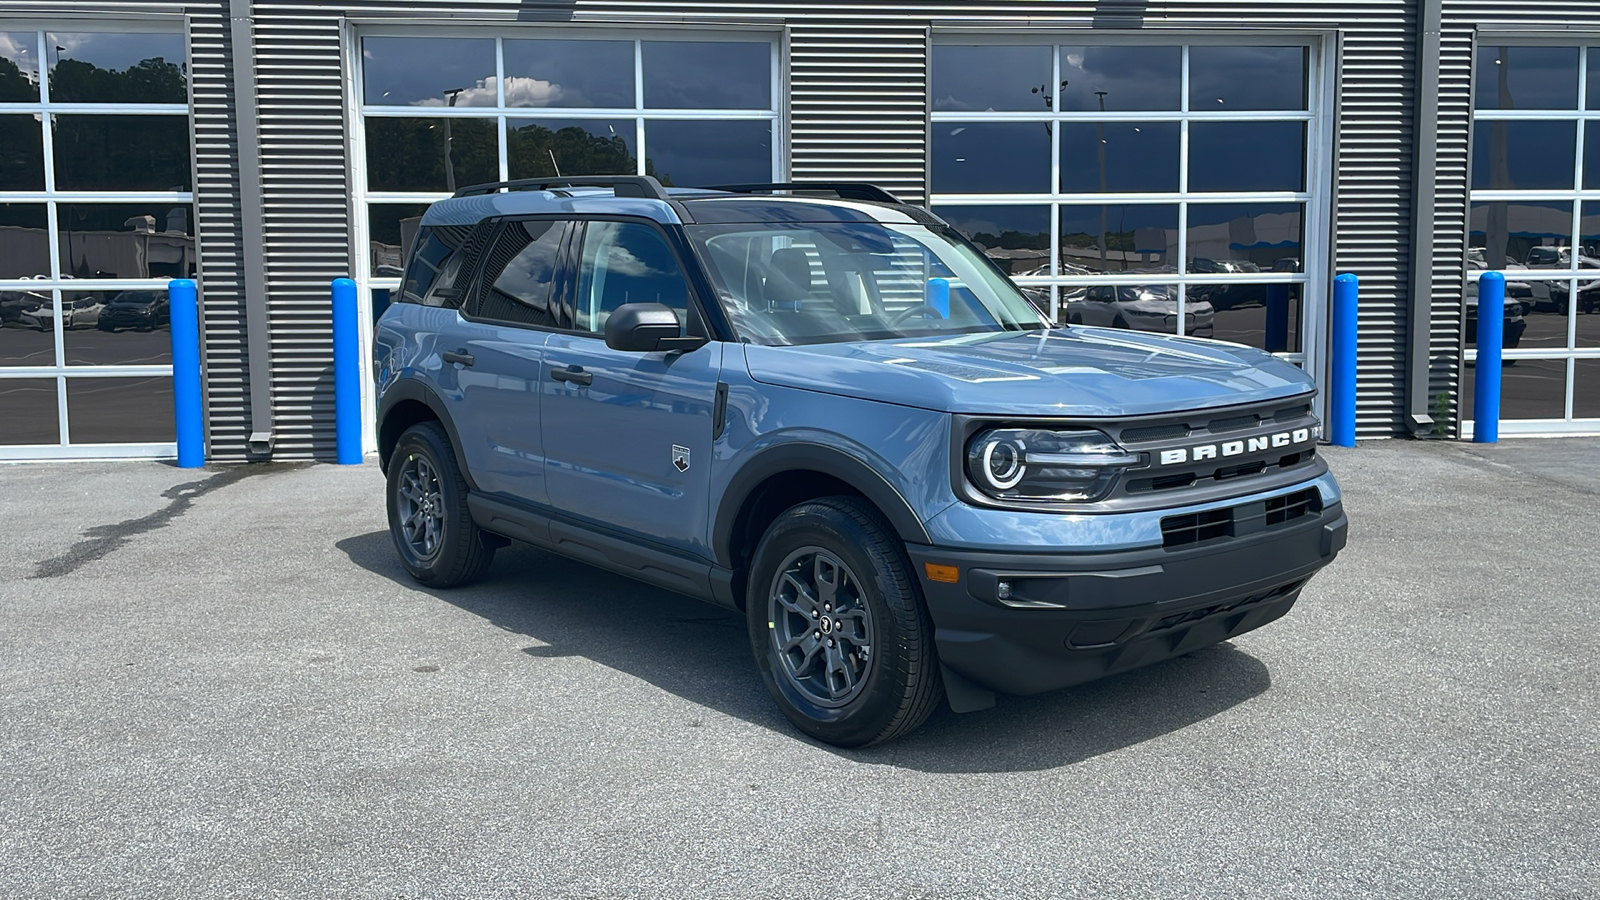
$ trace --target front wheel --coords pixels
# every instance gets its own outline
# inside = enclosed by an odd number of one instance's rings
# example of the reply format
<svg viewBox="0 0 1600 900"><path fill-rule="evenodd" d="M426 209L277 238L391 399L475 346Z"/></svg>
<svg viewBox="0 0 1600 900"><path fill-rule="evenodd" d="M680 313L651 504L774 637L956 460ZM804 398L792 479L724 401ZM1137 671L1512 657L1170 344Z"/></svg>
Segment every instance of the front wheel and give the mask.
<svg viewBox="0 0 1600 900"><path fill-rule="evenodd" d="M775 519L757 548L749 579L747 617L752 648L764 682L786 717L804 732L830 744L854 748L890 740L917 728L933 710L942 694L931 624L902 546L875 509L856 497L830 497L799 504Z"/></svg>
<svg viewBox="0 0 1600 900"><path fill-rule="evenodd" d="M404 567L420 584L445 589L475 580L488 568L497 545L473 522L467 504L468 487L453 454L447 435L437 422L422 422L404 431L397 443L388 470L386 497L391 535Z"/></svg>

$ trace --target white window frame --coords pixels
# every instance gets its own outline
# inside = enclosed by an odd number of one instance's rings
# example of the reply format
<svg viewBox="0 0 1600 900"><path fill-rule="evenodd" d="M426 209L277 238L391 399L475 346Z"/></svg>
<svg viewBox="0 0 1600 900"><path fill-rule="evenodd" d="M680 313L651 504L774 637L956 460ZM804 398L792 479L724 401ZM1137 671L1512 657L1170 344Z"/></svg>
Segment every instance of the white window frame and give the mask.
<svg viewBox="0 0 1600 900"><path fill-rule="evenodd" d="M158 17L111 20L67 16L59 19L0 19L0 32L33 33L43 89L40 102L0 102L0 114L30 114L40 118L45 188L41 191L0 191L0 203L38 203L46 207L49 279L0 279L0 290L50 291L52 298L55 366L0 366L0 379L55 379L57 398L58 440L55 444L0 444L0 461L48 458L67 459L168 458L176 455L176 442L94 443L71 440L67 394L68 378L99 377L173 377L173 365L66 365L62 293L119 291L132 289L165 291L170 279L75 279L62 277L58 213L59 203L107 204L152 202L187 205L198 261L199 223L194 191L178 192L144 191L64 191L56 189L53 130L45 125L55 113L172 116L182 114L192 133L192 63L187 30L183 19ZM183 103L63 103L50 100L47 33L171 34L182 40L189 95ZM196 184L194 147L190 137L190 185Z"/></svg>
<svg viewBox="0 0 1600 900"><path fill-rule="evenodd" d="M1600 34L1548 35L1512 32L1488 32L1477 36L1474 49L1472 95L1474 99L1468 134L1475 134L1479 121L1554 121L1575 123L1575 152L1571 189L1471 189L1472 166L1468 167L1469 198L1466 242L1470 247L1472 206L1484 202L1562 202L1572 205L1571 242L1581 239L1584 202L1600 203L1600 188L1585 190L1582 183L1586 123L1600 121L1600 109L1587 109L1588 67L1591 54L1600 53ZM1475 108L1479 55L1502 46L1574 48L1578 50L1578 89L1574 108L1552 110L1522 109L1504 110ZM1600 360L1600 346L1578 347L1577 338L1578 304L1574 302L1569 305L1566 348L1502 348L1503 359L1564 360L1566 367L1564 415L1561 419L1499 419L1499 433L1505 436L1600 435L1600 417L1574 418L1574 397L1578 360ZM1595 270L1581 270L1579 252L1572 252L1568 269L1528 269L1508 270L1517 281L1565 281L1572 299L1577 299L1579 283L1595 280ZM1459 417L1462 437L1470 438L1474 431L1473 410L1462 406ZM1477 348L1463 347L1463 362L1477 363ZM1463 277L1481 277L1482 270L1467 270ZM1473 375L1462 366L1463 383ZM1474 145L1473 154L1482 151Z"/></svg>
<svg viewBox="0 0 1600 900"><path fill-rule="evenodd" d="M449 192L380 192L367 189L365 122L367 117L453 117L497 120L499 180L508 180L507 127L508 119L634 119L635 174L646 175L645 119L771 121L771 169L774 181L785 180L788 166L786 96L782 65L787 40L782 29L771 24L720 27L626 26L612 27L547 23L377 22L346 21L344 32L346 79L349 88L345 110L347 129L346 153L350 163L352 257L358 290L361 327L364 449L376 451L375 394L371 373L372 291L378 289L398 290L403 279L373 277L368 207L377 203L430 203L450 197ZM364 72L361 63L361 39L365 37L413 37L494 39L498 96L496 106L451 108L369 105L364 103ZM504 41L523 39L634 41L634 107L627 108L506 107L504 93ZM642 43L651 40L749 42L771 42L769 108L762 110L695 109L662 109L645 107Z"/></svg>
<svg viewBox="0 0 1600 900"><path fill-rule="evenodd" d="M933 141L932 128L943 122L1178 122L1180 126L1180 170L1178 191L1155 193L1060 193L1060 128L1051 129L1051 191L1032 193L967 194L933 193L930 174L930 208L1014 205L1050 208L1051 272L1057 272L1060 256L1060 206L1065 205L1163 205L1179 207L1177 271L1162 284L1177 284L1180 328L1185 319L1188 286L1210 283L1301 284L1300 351L1275 354L1299 365L1320 381L1324 370L1329 289L1331 281L1334 110L1334 37L1331 33L1259 31L1215 33L1184 31L1107 32L1080 29L948 28L935 28L933 51L941 44L1047 46L1052 48L1052 102L1049 112L1007 111L933 111L930 80L930 149ZM1294 192L1188 192L1189 123L1197 121L1297 121L1306 123L1305 190ZM1302 272L1293 273L1204 274L1187 272L1187 206L1231 202L1278 202L1303 204ZM1093 110L1062 112L1060 106L1060 47L1079 45L1182 45L1180 107L1176 110L1104 112ZM1193 46L1251 46L1304 46L1309 49L1306 111L1194 111L1189 109L1189 48ZM1052 317L1059 317L1059 287L1128 283L1128 277L1114 273L1088 276L1049 275L1016 278L1019 284L1050 288Z"/></svg>

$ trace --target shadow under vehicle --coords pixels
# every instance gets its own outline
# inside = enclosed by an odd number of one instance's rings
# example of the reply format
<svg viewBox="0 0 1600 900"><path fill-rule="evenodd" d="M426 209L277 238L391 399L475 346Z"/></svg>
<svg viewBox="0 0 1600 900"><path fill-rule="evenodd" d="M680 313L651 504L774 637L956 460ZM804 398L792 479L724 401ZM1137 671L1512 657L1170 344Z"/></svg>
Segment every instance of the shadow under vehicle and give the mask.
<svg viewBox="0 0 1600 900"><path fill-rule="evenodd" d="M169 324L169 306L165 292L149 290L121 291L100 312L97 322L98 330L114 332L127 328L139 331L151 331Z"/></svg>

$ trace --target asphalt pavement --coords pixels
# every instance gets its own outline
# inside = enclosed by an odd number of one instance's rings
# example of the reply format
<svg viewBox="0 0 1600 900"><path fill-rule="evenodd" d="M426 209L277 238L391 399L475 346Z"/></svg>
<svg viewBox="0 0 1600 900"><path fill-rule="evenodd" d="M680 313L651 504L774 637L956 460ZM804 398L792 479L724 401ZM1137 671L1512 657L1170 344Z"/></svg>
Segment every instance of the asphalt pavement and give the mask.
<svg viewBox="0 0 1600 900"><path fill-rule="evenodd" d="M158 462L0 465L0 882L2 897L120 897L1385 898L1591 898L1600 886L1600 439L1474 445L1391 441L1325 452L1345 486L1351 543L1286 618L1224 645L1112 679L959 717L943 709L916 734L881 748L842 752L799 736L764 695L735 615L525 548L501 553L485 584L447 592L409 584L388 543L377 467L289 466L180 470Z"/></svg>

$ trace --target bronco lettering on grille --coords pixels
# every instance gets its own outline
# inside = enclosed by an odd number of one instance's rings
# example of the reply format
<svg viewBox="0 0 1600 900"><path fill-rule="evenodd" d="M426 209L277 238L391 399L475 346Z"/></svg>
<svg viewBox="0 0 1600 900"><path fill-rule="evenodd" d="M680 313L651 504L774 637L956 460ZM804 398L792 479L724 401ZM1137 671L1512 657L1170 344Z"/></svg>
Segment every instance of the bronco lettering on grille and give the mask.
<svg viewBox="0 0 1600 900"><path fill-rule="evenodd" d="M1186 448L1164 450L1159 453L1160 465L1170 465L1188 462L1231 457L1270 450L1283 449L1313 441L1313 432L1308 427L1296 430L1256 436L1246 439Z"/></svg>

